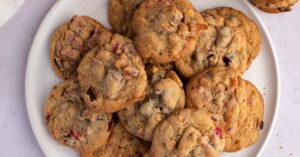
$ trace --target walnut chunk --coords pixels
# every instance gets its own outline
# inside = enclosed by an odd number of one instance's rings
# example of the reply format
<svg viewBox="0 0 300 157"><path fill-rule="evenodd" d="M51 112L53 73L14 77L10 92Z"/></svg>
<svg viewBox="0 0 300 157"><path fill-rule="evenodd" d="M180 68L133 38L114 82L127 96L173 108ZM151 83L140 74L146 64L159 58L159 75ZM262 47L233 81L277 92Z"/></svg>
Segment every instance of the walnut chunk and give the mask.
<svg viewBox="0 0 300 157"><path fill-rule="evenodd" d="M67 57L73 60L79 60L80 58L80 52L75 50L70 50L65 52Z"/></svg>
<svg viewBox="0 0 300 157"><path fill-rule="evenodd" d="M123 88L125 84L125 82L121 73L117 71L111 70L109 70L107 76L106 74L105 83L106 88L105 89L105 93L106 97L110 98L111 99L116 99L120 94L120 92Z"/></svg>
<svg viewBox="0 0 300 157"><path fill-rule="evenodd" d="M155 107L153 106L155 105L154 102L155 104L154 100L150 99L149 100L140 106L140 110L141 114L148 116L151 116L154 112Z"/></svg>
<svg viewBox="0 0 300 157"><path fill-rule="evenodd" d="M177 107L177 104L179 99L181 95L181 89L177 83L169 78L165 79L164 79L156 83L154 88L155 92L155 94L163 96L162 97L163 105L168 109L163 111L166 112L168 114Z"/></svg>
<svg viewBox="0 0 300 157"><path fill-rule="evenodd" d="M171 5L167 6L169 7L165 7L160 11L159 15L158 13L155 17L151 17L154 19L153 22L156 31L160 33L169 33L174 32L176 31L179 24L180 23L183 16L182 12L175 7L177 6Z"/></svg>

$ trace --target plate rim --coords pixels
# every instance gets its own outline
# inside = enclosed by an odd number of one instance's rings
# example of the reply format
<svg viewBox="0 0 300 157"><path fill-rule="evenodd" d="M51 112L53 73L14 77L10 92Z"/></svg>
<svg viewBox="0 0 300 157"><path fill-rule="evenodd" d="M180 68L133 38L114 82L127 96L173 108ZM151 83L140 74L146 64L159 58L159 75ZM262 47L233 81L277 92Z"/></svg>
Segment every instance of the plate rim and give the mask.
<svg viewBox="0 0 300 157"><path fill-rule="evenodd" d="M265 140L263 141L262 146L261 146L256 154L257 157L261 156L261 155L265 149L268 143L270 142L271 136L273 134L276 123L278 116L280 104L280 98L281 86L280 81L281 83L280 72L279 63L277 55L277 50L276 52L275 46L271 37L270 33L267 28L261 17L258 14L257 9L254 8L250 1L244 1L249 9L253 12L255 18L256 18L264 33L270 46L271 51L274 62L276 75L276 90L275 97L276 95L275 103L275 107L269 130L267 131Z"/></svg>
<svg viewBox="0 0 300 157"><path fill-rule="evenodd" d="M272 60L274 61L276 80L276 88L275 86L276 92L274 93L275 99L275 106L270 126L269 130L267 130L265 140L263 141L261 146L256 153L256 157L261 156L267 145L270 141L277 121L280 105L280 96L281 88L280 79L281 81L280 75L280 71L278 59L276 50L273 41L267 28L261 17L258 14L257 10L253 7L249 1L244 1L245 4L248 8L253 14L261 28L267 40L267 42L271 51L272 56ZM43 146L41 140L38 135L38 129L34 127L33 120L34 117L32 113L32 110L29 109L30 100L28 95L30 87L29 88L30 67L33 61L33 50L36 44L36 42L38 38L38 34L41 34L42 30L42 29L48 20L50 15L56 10L55 8L59 7L60 3L62 3L62 0L57 0L51 7L48 11L38 28L36 32L30 48L27 60L25 75L25 95L26 109L31 127L32 130L35 138L40 148L45 156L47 156L47 154L45 154L46 150L45 146Z"/></svg>
<svg viewBox="0 0 300 157"><path fill-rule="evenodd" d="M38 131L37 128L33 127L33 117L32 110L29 109L29 105L30 101L29 97L27 93L29 93L29 85L30 69L29 71L33 58L32 60L33 53L32 53L35 46L38 38L38 34L41 34L42 30L41 28L46 24L46 20L47 22L50 14L51 15L55 10L62 2L62 0L57 0L50 8L42 21L39 26L34 36L34 38L31 44L27 60L25 76L25 95L26 109L31 127L32 130L35 138L40 148L45 156L47 156L48 155L44 152L47 152L44 146L42 146L42 144L41 140L37 134Z"/></svg>

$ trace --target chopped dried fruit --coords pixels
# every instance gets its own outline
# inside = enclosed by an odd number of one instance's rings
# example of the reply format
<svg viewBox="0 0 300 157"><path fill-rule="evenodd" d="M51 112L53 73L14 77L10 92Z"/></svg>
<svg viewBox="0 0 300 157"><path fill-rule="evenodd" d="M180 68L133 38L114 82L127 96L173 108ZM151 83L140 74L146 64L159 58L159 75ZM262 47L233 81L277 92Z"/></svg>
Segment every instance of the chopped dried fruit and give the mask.
<svg viewBox="0 0 300 157"><path fill-rule="evenodd" d="M75 50L69 50L71 51L67 51L66 54L70 59L75 59L73 60L79 59L80 55L80 52L79 52Z"/></svg>
<svg viewBox="0 0 300 157"><path fill-rule="evenodd" d="M119 49L119 43L118 43L113 47L112 52L114 53L119 54L121 54L116 51Z"/></svg>
<svg viewBox="0 0 300 157"><path fill-rule="evenodd" d="M247 100L248 105L253 105L253 98L251 97L250 96Z"/></svg>
<svg viewBox="0 0 300 157"><path fill-rule="evenodd" d="M235 78L234 78L230 80L231 86L232 87L234 87L238 85L238 80Z"/></svg>
<svg viewBox="0 0 300 157"><path fill-rule="evenodd" d="M215 132L216 135L219 136L220 140L221 139L223 138L222 133L222 129L220 127L216 127Z"/></svg>
<svg viewBox="0 0 300 157"><path fill-rule="evenodd" d="M70 131L70 135L73 137L77 140L79 140L80 136L80 133L77 131L73 129L71 130Z"/></svg>

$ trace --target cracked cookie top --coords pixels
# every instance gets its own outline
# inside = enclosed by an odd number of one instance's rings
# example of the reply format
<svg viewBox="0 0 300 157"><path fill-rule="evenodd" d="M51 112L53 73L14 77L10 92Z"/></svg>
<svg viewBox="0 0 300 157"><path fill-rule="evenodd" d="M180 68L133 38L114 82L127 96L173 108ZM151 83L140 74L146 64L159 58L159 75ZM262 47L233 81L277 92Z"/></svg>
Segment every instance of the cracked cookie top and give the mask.
<svg viewBox="0 0 300 157"><path fill-rule="evenodd" d="M120 123L116 123L113 127L111 133L111 134L106 144L101 147L95 151L86 153L80 153L81 157L140 157L148 151L150 144L147 142L143 141L140 139L129 133Z"/></svg>
<svg viewBox="0 0 300 157"><path fill-rule="evenodd" d="M260 128L260 124L263 120L263 114L264 104L263 99L258 90L250 83L242 79L233 71L228 68L222 67L215 67L209 69L194 76L188 83L186 88L187 106L202 109L210 115L217 127L219 127L224 136L226 142L224 150L229 152L241 150L241 149L251 145L258 139Z"/></svg>
<svg viewBox="0 0 300 157"><path fill-rule="evenodd" d="M136 34L134 39L136 48L143 58L148 59L156 63L168 63L176 60L180 58L185 57L191 54L196 45L198 35L201 31L207 27L206 23L204 22L202 17L193 7L191 3L187 0L148 0L144 1L136 11L133 18L132 25L133 29Z"/></svg>
<svg viewBox="0 0 300 157"><path fill-rule="evenodd" d="M77 78L77 67L81 60L88 51L98 44L98 38L100 33L107 29L95 20L89 17L85 16L80 16L74 15L69 23L65 23L58 27L54 32L51 39L50 50L50 61L53 68L55 72L60 78L64 79Z"/></svg>
<svg viewBox="0 0 300 157"><path fill-rule="evenodd" d="M169 156L176 156L199 157L218 157L222 151L224 146L224 139L219 131L219 128L215 127L213 122L211 118L204 112L200 110L187 108L187 109L178 110L166 119L159 124L154 133L150 154L154 157Z"/></svg>
<svg viewBox="0 0 300 157"><path fill-rule="evenodd" d="M210 67L217 66L222 66L229 67L233 70L237 71L239 74L243 74L248 68L252 62L256 57L260 51L261 39L259 30L255 23L245 15L241 12L232 8L228 8L217 8L206 10L201 13L204 19L208 24L208 28L200 33L198 38L198 42L196 48L191 55L185 58L179 60L175 62L176 67L180 72L183 75L188 78Z"/></svg>
<svg viewBox="0 0 300 157"><path fill-rule="evenodd" d="M142 59L135 49L131 40L118 34L112 34L109 32L103 32L100 36L99 46L87 53L78 67L78 76L82 92L82 96L89 107L99 112L109 112L107 113L115 112L133 104L137 101L142 99L144 95L147 83L147 78Z"/></svg>
<svg viewBox="0 0 300 157"><path fill-rule="evenodd" d="M73 148L78 151L83 152L95 150L104 144L108 138L110 134L111 115L104 113L94 113L87 109L80 95L80 88L78 80L68 80L55 86L50 94L46 103L44 107L46 122L49 131L54 138L56 140L60 143L68 146Z"/></svg>

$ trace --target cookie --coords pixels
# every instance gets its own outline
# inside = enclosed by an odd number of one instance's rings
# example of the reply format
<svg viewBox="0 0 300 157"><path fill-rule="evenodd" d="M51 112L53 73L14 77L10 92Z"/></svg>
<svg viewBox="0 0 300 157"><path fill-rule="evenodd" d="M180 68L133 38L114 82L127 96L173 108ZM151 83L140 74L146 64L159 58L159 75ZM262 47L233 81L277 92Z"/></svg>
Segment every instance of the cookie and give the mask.
<svg viewBox="0 0 300 157"><path fill-rule="evenodd" d="M151 147L151 154L153 157L170 156L182 156L205 157L216 157L220 155L223 149L224 145L224 139L220 133L218 128L215 127L213 122L211 118L204 112L200 110L194 109L183 109L177 111L170 116L159 124L155 131Z"/></svg>
<svg viewBox="0 0 300 157"><path fill-rule="evenodd" d="M220 128L220 132L223 133L226 142L224 150L231 152L240 150L253 144L258 138L260 128L259 127L263 117L263 100L258 90L252 86L246 81L240 78L234 71L224 67L215 67L207 70L194 76L188 83L186 89L187 106L201 109L208 113L214 121L215 125Z"/></svg>
<svg viewBox="0 0 300 157"><path fill-rule="evenodd" d="M66 145L78 151L83 152L95 150L104 144L108 138L110 134L111 120L111 115L104 113L95 113L91 112L86 108L82 99L80 95L80 88L79 84L77 80L68 80L55 86L49 96L44 108L46 123L49 131L55 140L64 145Z"/></svg>
<svg viewBox="0 0 300 157"><path fill-rule="evenodd" d="M112 27L115 32L122 34L130 38L133 37L134 32L131 25L132 20L134 13L137 8L143 1L144 0L110 0L109 7L109 20Z"/></svg>
<svg viewBox="0 0 300 157"><path fill-rule="evenodd" d="M280 13L290 11L292 10L292 6L298 2L298 0L252 0L252 3L258 8L263 11L271 13Z"/></svg>
<svg viewBox="0 0 300 157"><path fill-rule="evenodd" d="M238 101L241 105L240 106L240 112L238 122L238 127L237 131L228 130L231 133L226 135L226 144L224 150L228 152L234 152L240 150L253 144L258 140L259 136L259 131L263 129L264 125L263 117L264 115L264 102L262 97L260 93L256 87L250 82L243 80L242 80L240 85L242 88L236 93L238 93L237 97L240 98Z"/></svg>
<svg viewBox="0 0 300 157"><path fill-rule="evenodd" d="M157 125L176 110L184 108L185 104L185 94L182 85L181 81L177 75L174 71L169 71L164 68L160 66L153 65L149 65L146 70L148 77L148 84L144 100L137 102L136 104L118 112L118 115L121 122L130 132L139 137L147 141L152 141L153 133Z"/></svg>
<svg viewBox="0 0 300 157"><path fill-rule="evenodd" d="M50 47L50 61L53 68L55 72L60 78L65 79L77 78L77 67L84 55L96 45L97 45L98 35L103 31L107 29L92 18L85 16L78 16L74 15L69 23L64 23L55 30L52 35Z"/></svg>
<svg viewBox="0 0 300 157"><path fill-rule="evenodd" d="M200 32L206 28L207 26L202 17L193 7L191 3L187 0L145 0L135 12L132 22L132 27L136 34L134 41L136 47L138 51L144 59L147 59L155 63L168 63L187 56L192 53L195 47L197 42L197 38Z"/></svg>
<svg viewBox="0 0 300 157"><path fill-rule="evenodd" d="M85 153L81 153L80 156L83 157L140 157L148 151L150 144L147 142L143 141L140 139L129 133L121 124L117 123L112 129L112 131L107 143L95 151L93 152Z"/></svg>
<svg viewBox="0 0 300 157"><path fill-rule="evenodd" d="M99 46L88 52L81 62L78 68L78 76L82 92L82 95L89 108L98 112L105 112L110 113L115 112L133 104L137 101L143 99L147 83L147 78L142 59L135 49L131 40L118 34L112 34L109 32L103 32L100 36Z"/></svg>
<svg viewBox="0 0 300 157"><path fill-rule="evenodd" d="M191 56L189 56L179 60L175 63L176 67L180 72L183 76L188 78L210 67L217 66L222 66L229 67L234 70L241 74L245 72L259 53L261 45L261 38L259 30L255 23L243 13L239 11L232 8L224 7L220 7L222 8L217 8L206 10L201 13L204 19L208 24L208 28L204 31L201 32L198 38L198 42L196 47Z"/></svg>

